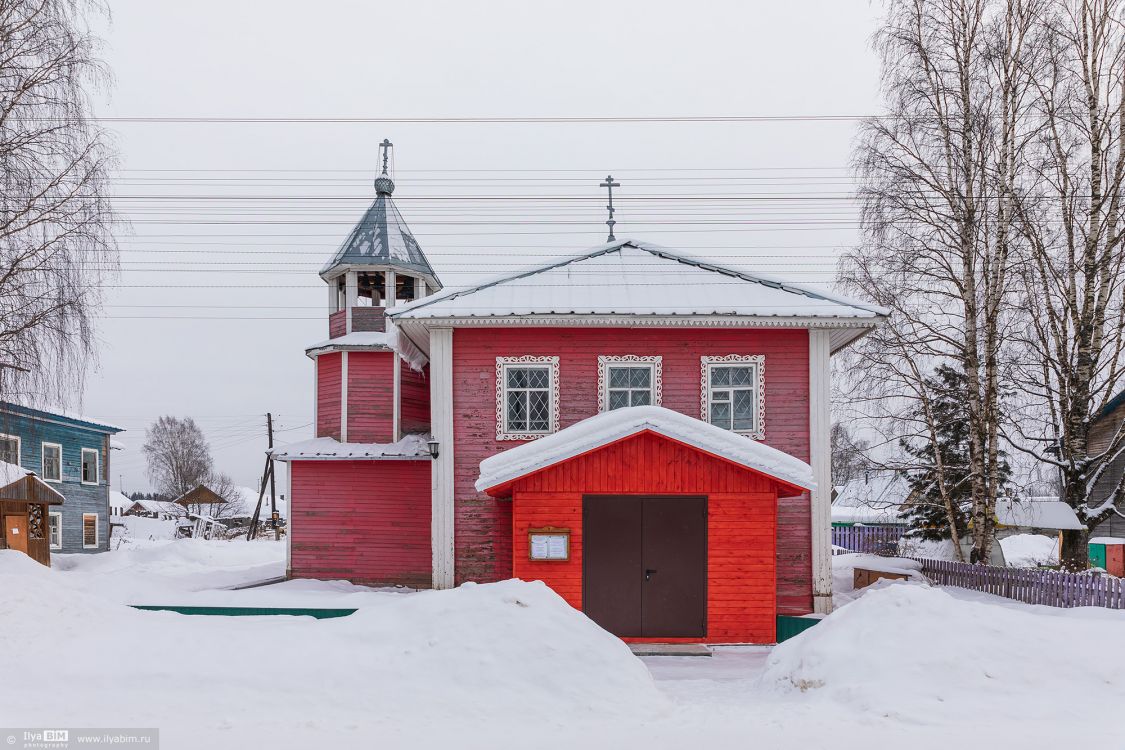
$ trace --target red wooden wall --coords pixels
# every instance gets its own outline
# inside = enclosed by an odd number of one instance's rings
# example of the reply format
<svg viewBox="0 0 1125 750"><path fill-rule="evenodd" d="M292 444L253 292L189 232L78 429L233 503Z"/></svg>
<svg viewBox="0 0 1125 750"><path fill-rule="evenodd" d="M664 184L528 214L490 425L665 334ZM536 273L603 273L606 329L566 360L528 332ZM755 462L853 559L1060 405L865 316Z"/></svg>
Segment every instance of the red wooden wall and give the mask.
<svg viewBox="0 0 1125 750"><path fill-rule="evenodd" d="M776 484L769 478L650 433L644 433L554 466L524 478L513 484L513 575L521 579L543 580L575 607L582 609L582 494L679 494L708 496L707 636L701 641L773 643L776 639ZM570 528L570 560L563 562L529 560L528 529L546 526Z"/></svg>
<svg viewBox="0 0 1125 750"><path fill-rule="evenodd" d="M316 358L317 376L317 397L318 401L316 433L317 437L331 437L339 439L341 431L341 375L342 369L340 352L320 355Z"/></svg>
<svg viewBox="0 0 1125 750"><path fill-rule="evenodd" d="M403 361L400 370L400 411L401 431L404 435L412 433L426 433L430 431L430 405L429 384L426 370L419 372L412 369Z"/></svg>
<svg viewBox="0 0 1125 750"><path fill-rule="evenodd" d="M500 580L512 576L511 504L474 491L480 460L521 443L495 439L495 357L500 356L560 356L561 424L562 428L597 413L597 359L599 355L661 355L663 359L663 406L700 418L700 357L733 354L765 354L765 443L806 461L809 457L808 338L805 330L777 329L750 329L644 328L620 329L519 327L515 328L457 328L454 334L453 390L455 455L455 553L457 582ZM779 502L777 550L779 613L805 614L812 609L809 499L807 495Z"/></svg>
<svg viewBox="0 0 1125 750"><path fill-rule="evenodd" d="M350 351L348 355L348 442L385 443L393 442L393 375L395 353L389 351L377 352Z"/></svg>
<svg viewBox="0 0 1125 750"><path fill-rule="evenodd" d="M431 467L428 461L294 461L290 463L290 494L291 574L297 578L344 579L367 585L401 585L430 588L432 581L431 528Z"/></svg>

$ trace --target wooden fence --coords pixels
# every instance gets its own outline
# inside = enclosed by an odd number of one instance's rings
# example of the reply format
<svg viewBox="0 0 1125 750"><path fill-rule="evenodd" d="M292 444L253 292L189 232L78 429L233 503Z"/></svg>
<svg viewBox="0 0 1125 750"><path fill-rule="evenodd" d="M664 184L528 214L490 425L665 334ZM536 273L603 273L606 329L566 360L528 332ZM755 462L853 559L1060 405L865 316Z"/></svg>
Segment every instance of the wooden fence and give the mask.
<svg viewBox="0 0 1125 750"><path fill-rule="evenodd" d="M850 527L832 527L832 544L854 552L871 553L887 552L894 554L897 543L906 531L906 526L850 526Z"/></svg>
<svg viewBox="0 0 1125 750"><path fill-rule="evenodd" d="M1059 607L1099 606L1114 609L1125 609L1125 579L1109 576L1084 573L1069 573L1040 569L1002 568L947 561L913 558L922 564L922 572L932 583L975 590L1027 603Z"/></svg>

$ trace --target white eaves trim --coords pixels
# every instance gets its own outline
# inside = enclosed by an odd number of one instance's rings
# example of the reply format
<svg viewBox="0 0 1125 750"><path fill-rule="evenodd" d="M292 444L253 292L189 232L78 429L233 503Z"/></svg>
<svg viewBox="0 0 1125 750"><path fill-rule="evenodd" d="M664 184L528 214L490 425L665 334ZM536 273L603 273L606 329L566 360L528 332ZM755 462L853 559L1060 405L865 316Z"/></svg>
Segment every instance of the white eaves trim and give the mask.
<svg viewBox="0 0 1125 750"><path fill-rule="evenodd" d="M428 362L428 357L408 339L400 334L397 328L388 321L388 330L384 332L372 331L354 332L319 342L306 349L306 356L315 357L321 354L336 351L388 350L396 352L412 369L420 372Z"/></svg>
<svg viewBox="0 0 1125 750"><path fill-rule="evenodd" d="M699 420L659 406L638 406L613 410L585 419L560 431L484 459L480 465L480 475L475 484L476 489L482 492L552 465L638 433L649 431L689 445L705 452L744 466L795 486L811 490L815 488L811 467L801 460L749 438L714 426Z"/></svg>
<svg viewBox="0 0 1125 750"><path fill-rule="evenodd" d="M272 451L273 458L280 461L307 460L385 460L408 459L430 459L428 445L429 435L411 434L396 442L383 444L342 442L329 437L315 438L278 447Z"/></svg>

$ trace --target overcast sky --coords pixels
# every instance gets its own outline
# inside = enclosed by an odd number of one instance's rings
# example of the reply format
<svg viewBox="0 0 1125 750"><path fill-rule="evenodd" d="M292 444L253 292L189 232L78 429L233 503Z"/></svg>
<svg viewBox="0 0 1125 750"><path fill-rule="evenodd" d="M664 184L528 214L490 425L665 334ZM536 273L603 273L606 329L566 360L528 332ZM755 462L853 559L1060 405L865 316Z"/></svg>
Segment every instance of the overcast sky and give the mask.
<svg viewBox="0 0 1125 750"><path fill-rule="evenodd" d="M327 335L324 283L315 275L374 197L378 141L394 141L397 204L446 287L601 243L605 238L604 193L597 184L610 171L621 182L617 232L794 280L827 284L836 254L854 240L854 214L848 165L856 124L852 119L728 123L219 123L112 122L122 160L114 192L131 229L121 233L122 271L107 293L99 368L89 380L81 410L127 428L112 466L113 484L129 491L146 488L143 429L161 414L194 417L206 431L219 468L244 484L255 484L263 463L265 411L278 415L279 442L312 437L312 364L302 351ZM105 33L105 57L117 79L108 97L98 97L98 113L108 117L258 117L373 118L766 115L864 115L877 111L877 61L868 44L881 7L865 2L564 2L298 2L109 0L114 18Z"/></svg>

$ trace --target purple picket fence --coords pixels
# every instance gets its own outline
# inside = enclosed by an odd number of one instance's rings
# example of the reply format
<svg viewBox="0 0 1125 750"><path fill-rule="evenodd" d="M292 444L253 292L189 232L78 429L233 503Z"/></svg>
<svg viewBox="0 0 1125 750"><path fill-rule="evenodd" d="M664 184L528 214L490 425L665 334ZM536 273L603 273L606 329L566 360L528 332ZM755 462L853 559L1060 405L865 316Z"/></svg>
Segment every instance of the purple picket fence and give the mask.
<svg viewBox="0 0 1125 750"><path fill-rule="evenodd" d="M1086 606L1096 606L1114 609L1125 609L1125 579L1109 576L1084 573L1070 573L1040 569L1003 568L920 558L912 558L923 564L922 573L934 584L959 587L983 592L1027 603L1066 608Z"/></svg>
<svg viewBox="0 0 1125 750"><path fill-rule="evenodd" d="M895 546L907 529L903 526L850 526L850 527L832 527L832 544L854 552L870 553L889 552L893 555Z"/></svg>

